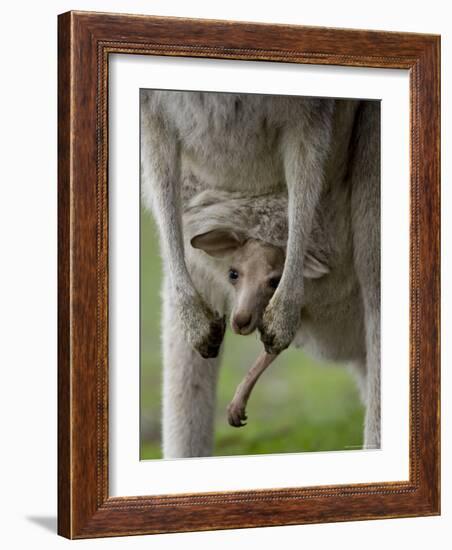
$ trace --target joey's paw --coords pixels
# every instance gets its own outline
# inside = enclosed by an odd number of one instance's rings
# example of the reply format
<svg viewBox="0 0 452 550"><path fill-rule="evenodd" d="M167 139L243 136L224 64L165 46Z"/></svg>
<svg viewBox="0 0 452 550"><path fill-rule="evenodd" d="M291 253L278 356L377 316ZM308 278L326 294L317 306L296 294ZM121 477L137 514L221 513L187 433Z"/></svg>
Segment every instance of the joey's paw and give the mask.
<svg viewBox="0 0 452 550"><path fill-rule="evenodd" d="M226 321L225 317L212 312L205 302L198 296L182 298L178 304L179 312L186 339L195 350L198 351L203 358L213 358L217 356L223 340L226 327Z"/></svg>
<svg viewBox="0 0 452 550"><path fill-rule="evenodd" d="M246 425L247 416L245 412L245 402L233 400L227 407L228 421L231 426L236 427L241 427Z"/></svg>
<svg viewBox="0 0 452 550"><path fill-rule="evenodd" d="M294 302L289 302L284 305L280 302L275 303L272 301L265 310L262 319L259 329L266 352L270 354L278 354L289 346L292 342L300 323L300 312L301 308Z"/></svg>

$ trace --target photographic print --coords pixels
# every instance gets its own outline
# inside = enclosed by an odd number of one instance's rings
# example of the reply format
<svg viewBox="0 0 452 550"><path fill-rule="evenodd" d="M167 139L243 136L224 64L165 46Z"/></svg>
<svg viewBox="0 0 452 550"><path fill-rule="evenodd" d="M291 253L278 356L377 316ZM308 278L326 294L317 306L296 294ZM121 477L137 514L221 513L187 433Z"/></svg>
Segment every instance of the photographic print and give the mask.
<svg viewBox="0 0 452 550"><path fill-rule="evenodd" d="M58 532L68 539L435 515L440 513L439 303L440 137L439 128L440 36L423 34L80 12L59 15L58 66Z"/></svg>
<svg viewBox="0 0 452 550"><path fill-rule="evenodd" d="M380 101L293 96L140 89L141 188L140 261L140 459L155 459L373 449L380 448Z"/></svg>

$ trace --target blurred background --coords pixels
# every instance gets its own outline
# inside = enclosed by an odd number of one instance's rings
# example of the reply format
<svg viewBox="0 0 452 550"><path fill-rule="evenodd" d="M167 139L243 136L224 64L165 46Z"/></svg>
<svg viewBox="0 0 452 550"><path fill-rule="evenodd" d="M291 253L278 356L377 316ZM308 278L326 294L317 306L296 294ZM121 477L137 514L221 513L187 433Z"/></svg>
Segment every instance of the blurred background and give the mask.
<svg viewBox="0 0 452 550"><path fill-rule="evenodd" d="M312 451L347 450L361 448L364 413L352 375L345 369L335 365L314 361L298 349L287 349L268 369L256 384L247 407L248 424L240 429L229 426L225 409L233 396L237 386L262 349L258 333L246 337L234 335L229 328L226 336L222 365L220 370L215 427L215 456ZM141 403L141 459L161 459L161 396L162 368L160 352L160 299L161 265L158 246L158 233L150 213L143 209L141 213L141 378L140 383Z"/></svg>

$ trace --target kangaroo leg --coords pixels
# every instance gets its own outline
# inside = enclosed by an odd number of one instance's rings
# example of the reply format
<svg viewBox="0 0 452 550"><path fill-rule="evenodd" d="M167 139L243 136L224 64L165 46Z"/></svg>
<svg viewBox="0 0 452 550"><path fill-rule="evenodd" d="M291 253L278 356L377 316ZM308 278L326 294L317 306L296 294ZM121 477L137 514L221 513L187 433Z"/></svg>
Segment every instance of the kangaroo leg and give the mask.
<svg viewBox="0 0 452 550"><path fill-rule="evenodd" d="M182 332L182 325L171 288L168 282L164 287L163 300L163 361L164 365L163 378L163 426L162 433L164 458L176 458L206 456L212 456L217 379L220 358L203 359L184 338Z"/></svg>
<svg viewBox="0 0 452 550"><path fill-rule="evenodd" d="M360 400L362 405L365 406L367 401L367 378L366 374L367 370L366 362L355 361L347 365L348 370L353 377L359 394Z"/></svg>
<svg viewBox="0 0 452 550"><path fill-rule="evenodd" d="M364 447L369 448L380 448L380 278L380 106L374 102L363 102L357 116L352 175L352 187L351 206L355 269L361 286L364 309L366 338L366 384L365 391L366 411L364 435Z"/></svg>
<svg viewBox="0 0 452 550"><path fill-rule="evenodd" d="M276 358L278 356L262 352L258 357L256 361L251 368L250 368L242 382L238 386L232 401L228 406L228 419L230 426L239 427L246 425L244 422L247 418L245 411L248 400L257 381L261 375L272 363Z"/></svg>
<svg viewBox="0 0 452 550"><path fill-rule="evenodd" d="M323 187L326 161L330 145L333 110L331 102L324 102L322 107L313 108L309 124L306 120L285 128L281 138L281 149L286 182L288 190L288 236L287 251L283 274L279 286L264 313L260 328L261 338L268 353L276 354L289 346L292 341L299 326L304 289L303 280L304 258L317 204Z"/></svg>
<svg viewBox="0 0 452 550"><path fill-rule="evenodd" d="M367 336L366 340L367 348L367 388L366 410L364 440L364 448L380 448L381 435L380 430L380 417L381 413L380 408L381 399L380 392L380 318L375 308L366 315L366 328Z"/></svg>
<svg viewBox="0 0 452 550"><path fill-rule="evenodd" d="M151 207L159 227L162 255L166 260L171 283L174 293L174 306L181 322L180 328L186 339L203 357L216 357L223 338L225 327L225 319L212 312L195 288L185 263L181 215L181 190L180 157L177 137L152 106L152 95L147 96L145 91L141 99L141 166L143 186L143 196L147 205Z"/></svg>

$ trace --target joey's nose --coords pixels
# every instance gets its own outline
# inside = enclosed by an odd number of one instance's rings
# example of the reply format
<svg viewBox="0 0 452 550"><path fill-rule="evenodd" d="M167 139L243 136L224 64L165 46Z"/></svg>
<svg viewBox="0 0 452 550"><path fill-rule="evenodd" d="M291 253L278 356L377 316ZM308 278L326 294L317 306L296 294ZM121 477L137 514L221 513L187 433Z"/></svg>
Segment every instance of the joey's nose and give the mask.
<svg viewBox="0 0 452 550"><path fill-rule="evenodd" d="M236 314L233 318L232 323L234 332L238 334L248 334L251 328L252 319L252 315L247 313Z"/></svg>

